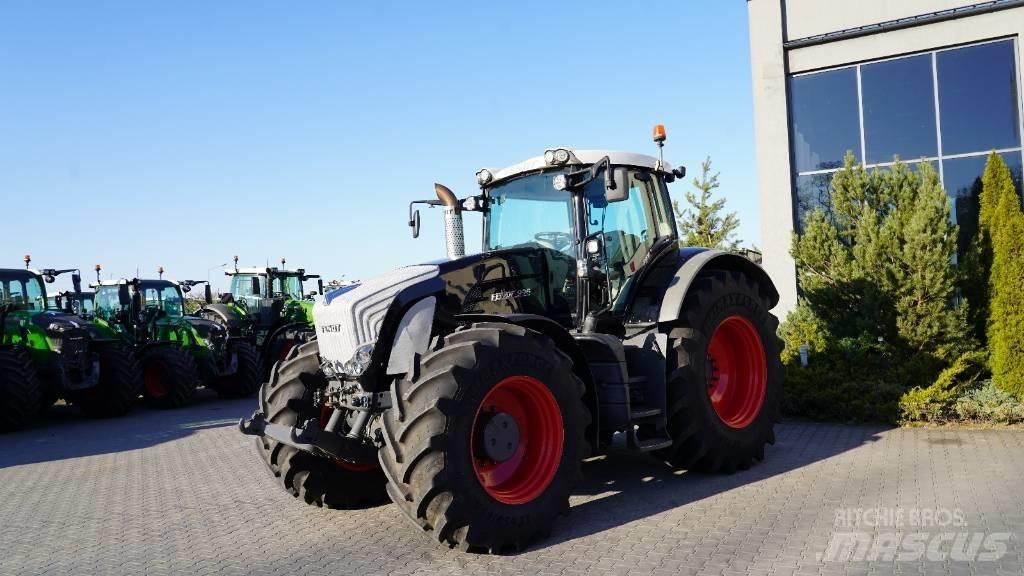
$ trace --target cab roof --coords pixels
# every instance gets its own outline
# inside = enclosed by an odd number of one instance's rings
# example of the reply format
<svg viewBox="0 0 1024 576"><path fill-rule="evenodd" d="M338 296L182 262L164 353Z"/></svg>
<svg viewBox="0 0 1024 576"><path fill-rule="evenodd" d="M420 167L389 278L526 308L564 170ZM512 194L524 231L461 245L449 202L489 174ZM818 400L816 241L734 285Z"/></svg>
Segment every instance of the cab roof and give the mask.
<svg viewBox="0 0 1024 576"><path fill-rule="evenodd" d="M108 286L117 286L130 283L131 281L124 278L119 279L101 280L102 281L90 283L89 286L93 288ZM142 283L152 286L154 285L173 286L181 286L177 281L165 279L137 279Z"/></svg>
<svg viewBox="0 0 1024 576"><path fill-rule="evenodd" d="M508 167L500 169L485 168L494 176L488 185L525 173L563 166L582 166L594 164L607 155L611 164L637 167L670 172L673 168L667 163L662 164L658 158L647 155L623 151L578 149L566 148L552 148L548 151L563 149L569 151L569 161L563 164L549 163L544 155L533 157Z"/></svg>
<svg viewBox="0 0 1024 576"><path fill-rule="evenodd" d="M225 270L225 275L229 276L240 275L264 275L271 274L293 276L300 276L305 275L305 269L283 269L275 267L240 267L227 270Z"/></svg>

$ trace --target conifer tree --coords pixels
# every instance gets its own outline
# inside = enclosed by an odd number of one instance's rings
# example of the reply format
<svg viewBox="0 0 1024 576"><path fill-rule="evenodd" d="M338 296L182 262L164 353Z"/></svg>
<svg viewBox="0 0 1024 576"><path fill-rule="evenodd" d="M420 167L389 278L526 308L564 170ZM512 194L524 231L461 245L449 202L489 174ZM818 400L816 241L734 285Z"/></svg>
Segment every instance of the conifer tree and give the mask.
<svg viewBox="0 0 1024 576"><path fill-rule="evenodd" d="M720 173L711 171L711 158L707 157L701 166L701 175L692 180L694 191L687 191L685 195L686 208L681 209L678 200L673 203L680 235L687 246L698 246L726 250L737 250L739 242L734 237L739 225L738 215L734 212L722 215L726 201L723 197L712 201L713 192L720 186L718 179Z"/></svg>
<svg viewBox="0 0 1024 576"><path fill-rule="evenodd" d="M1024 398L1024 299L1021 295L1021 288L1024 284L1024 212L1009 169L998 154L992 153L987 161L980 200L979 228L983 239L980 248L982 261L990 263L988 278L988 310L987 335L994 385Z"/></svg>

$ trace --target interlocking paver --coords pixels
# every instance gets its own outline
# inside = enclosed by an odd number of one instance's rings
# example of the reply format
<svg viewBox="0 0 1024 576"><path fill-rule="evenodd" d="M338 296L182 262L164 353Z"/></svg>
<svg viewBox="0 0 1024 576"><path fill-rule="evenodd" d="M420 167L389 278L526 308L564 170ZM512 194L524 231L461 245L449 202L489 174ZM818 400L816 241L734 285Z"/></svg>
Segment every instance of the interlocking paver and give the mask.
<svg viewBox="0 0 1024 576"><path fill-rule="evenodd" d="M529 575L538 574L833 575L1024 574L1024 502L1019 483L1024 474L1024 431L915 430L789 422L781 425L764 463L728 477L673 472L644 456L621 452L583 464L587 479L572 498L572 514L555 522L551 538L518 555L472 556L443 548L415 530L392 505L346 512L306 507L280 490L253 451L252 440L238 434L233 423L251 410L252 401L221 401L205 395L193 407L169 412L138 411L125 418L101 421L82 420L71 410L56 407L52 415L32 429L0 437L0 574L392 574L396 575L475 574ZM955 532L1011 532L1005 554L995 562L926 561L822 562L822 556L837 531L837 510L866 509L962 510L967 526L949 529ZM871 535L891 534L892 527L859 527Z"/></svg>

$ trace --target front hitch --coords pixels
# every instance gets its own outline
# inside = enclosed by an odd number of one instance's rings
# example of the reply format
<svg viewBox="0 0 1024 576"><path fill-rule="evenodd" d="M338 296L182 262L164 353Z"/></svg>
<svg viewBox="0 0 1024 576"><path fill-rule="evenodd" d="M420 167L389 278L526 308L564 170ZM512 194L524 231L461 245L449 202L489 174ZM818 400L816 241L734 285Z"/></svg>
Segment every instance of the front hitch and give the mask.
<svg viewBox="0 0 1024 576"><path fill-rule="evenodd" d="M247 435L264 437L306 452L322 457L357 462L376 461L377 448L358 439L320 429L319 419L313 418L308 420L300 426L286 426L268 422L262 412L258 410L249 419L241 418L238 425L240 432Z"/></svg>

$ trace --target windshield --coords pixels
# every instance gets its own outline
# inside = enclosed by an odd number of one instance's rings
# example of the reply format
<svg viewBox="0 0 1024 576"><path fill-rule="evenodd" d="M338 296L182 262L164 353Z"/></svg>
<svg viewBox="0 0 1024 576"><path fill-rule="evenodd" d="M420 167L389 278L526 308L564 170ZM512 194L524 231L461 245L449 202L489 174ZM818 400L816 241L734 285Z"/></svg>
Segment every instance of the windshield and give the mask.
<svg viewBox="0 0 1024 576"><path fill-rule="evenodd" d="M552 181L559 171L528 175L497 185L489 190L490 204L487 225L487 250L495 250L525 244L534 244L568 253L573 253L572 197L569 192L555 190Z"/></svg>
<svg viewBox="0 0 1024 576"><path fill-rule="evenodd" d="M24 310L36 310L40 311L46 309L45 290L40 278L26 273L13 276L0 277L0 304L11 304L14 308Z"/></svg>
<svg viewBox="0 0 1024 576"><path fill-rule="evenodd" d="M145 308L157 308L163 310L169 317L179 317L183 316L183 299L178 287L172 285L160 286L149 286L142 284L139 289L141 292Z"/></svg>

